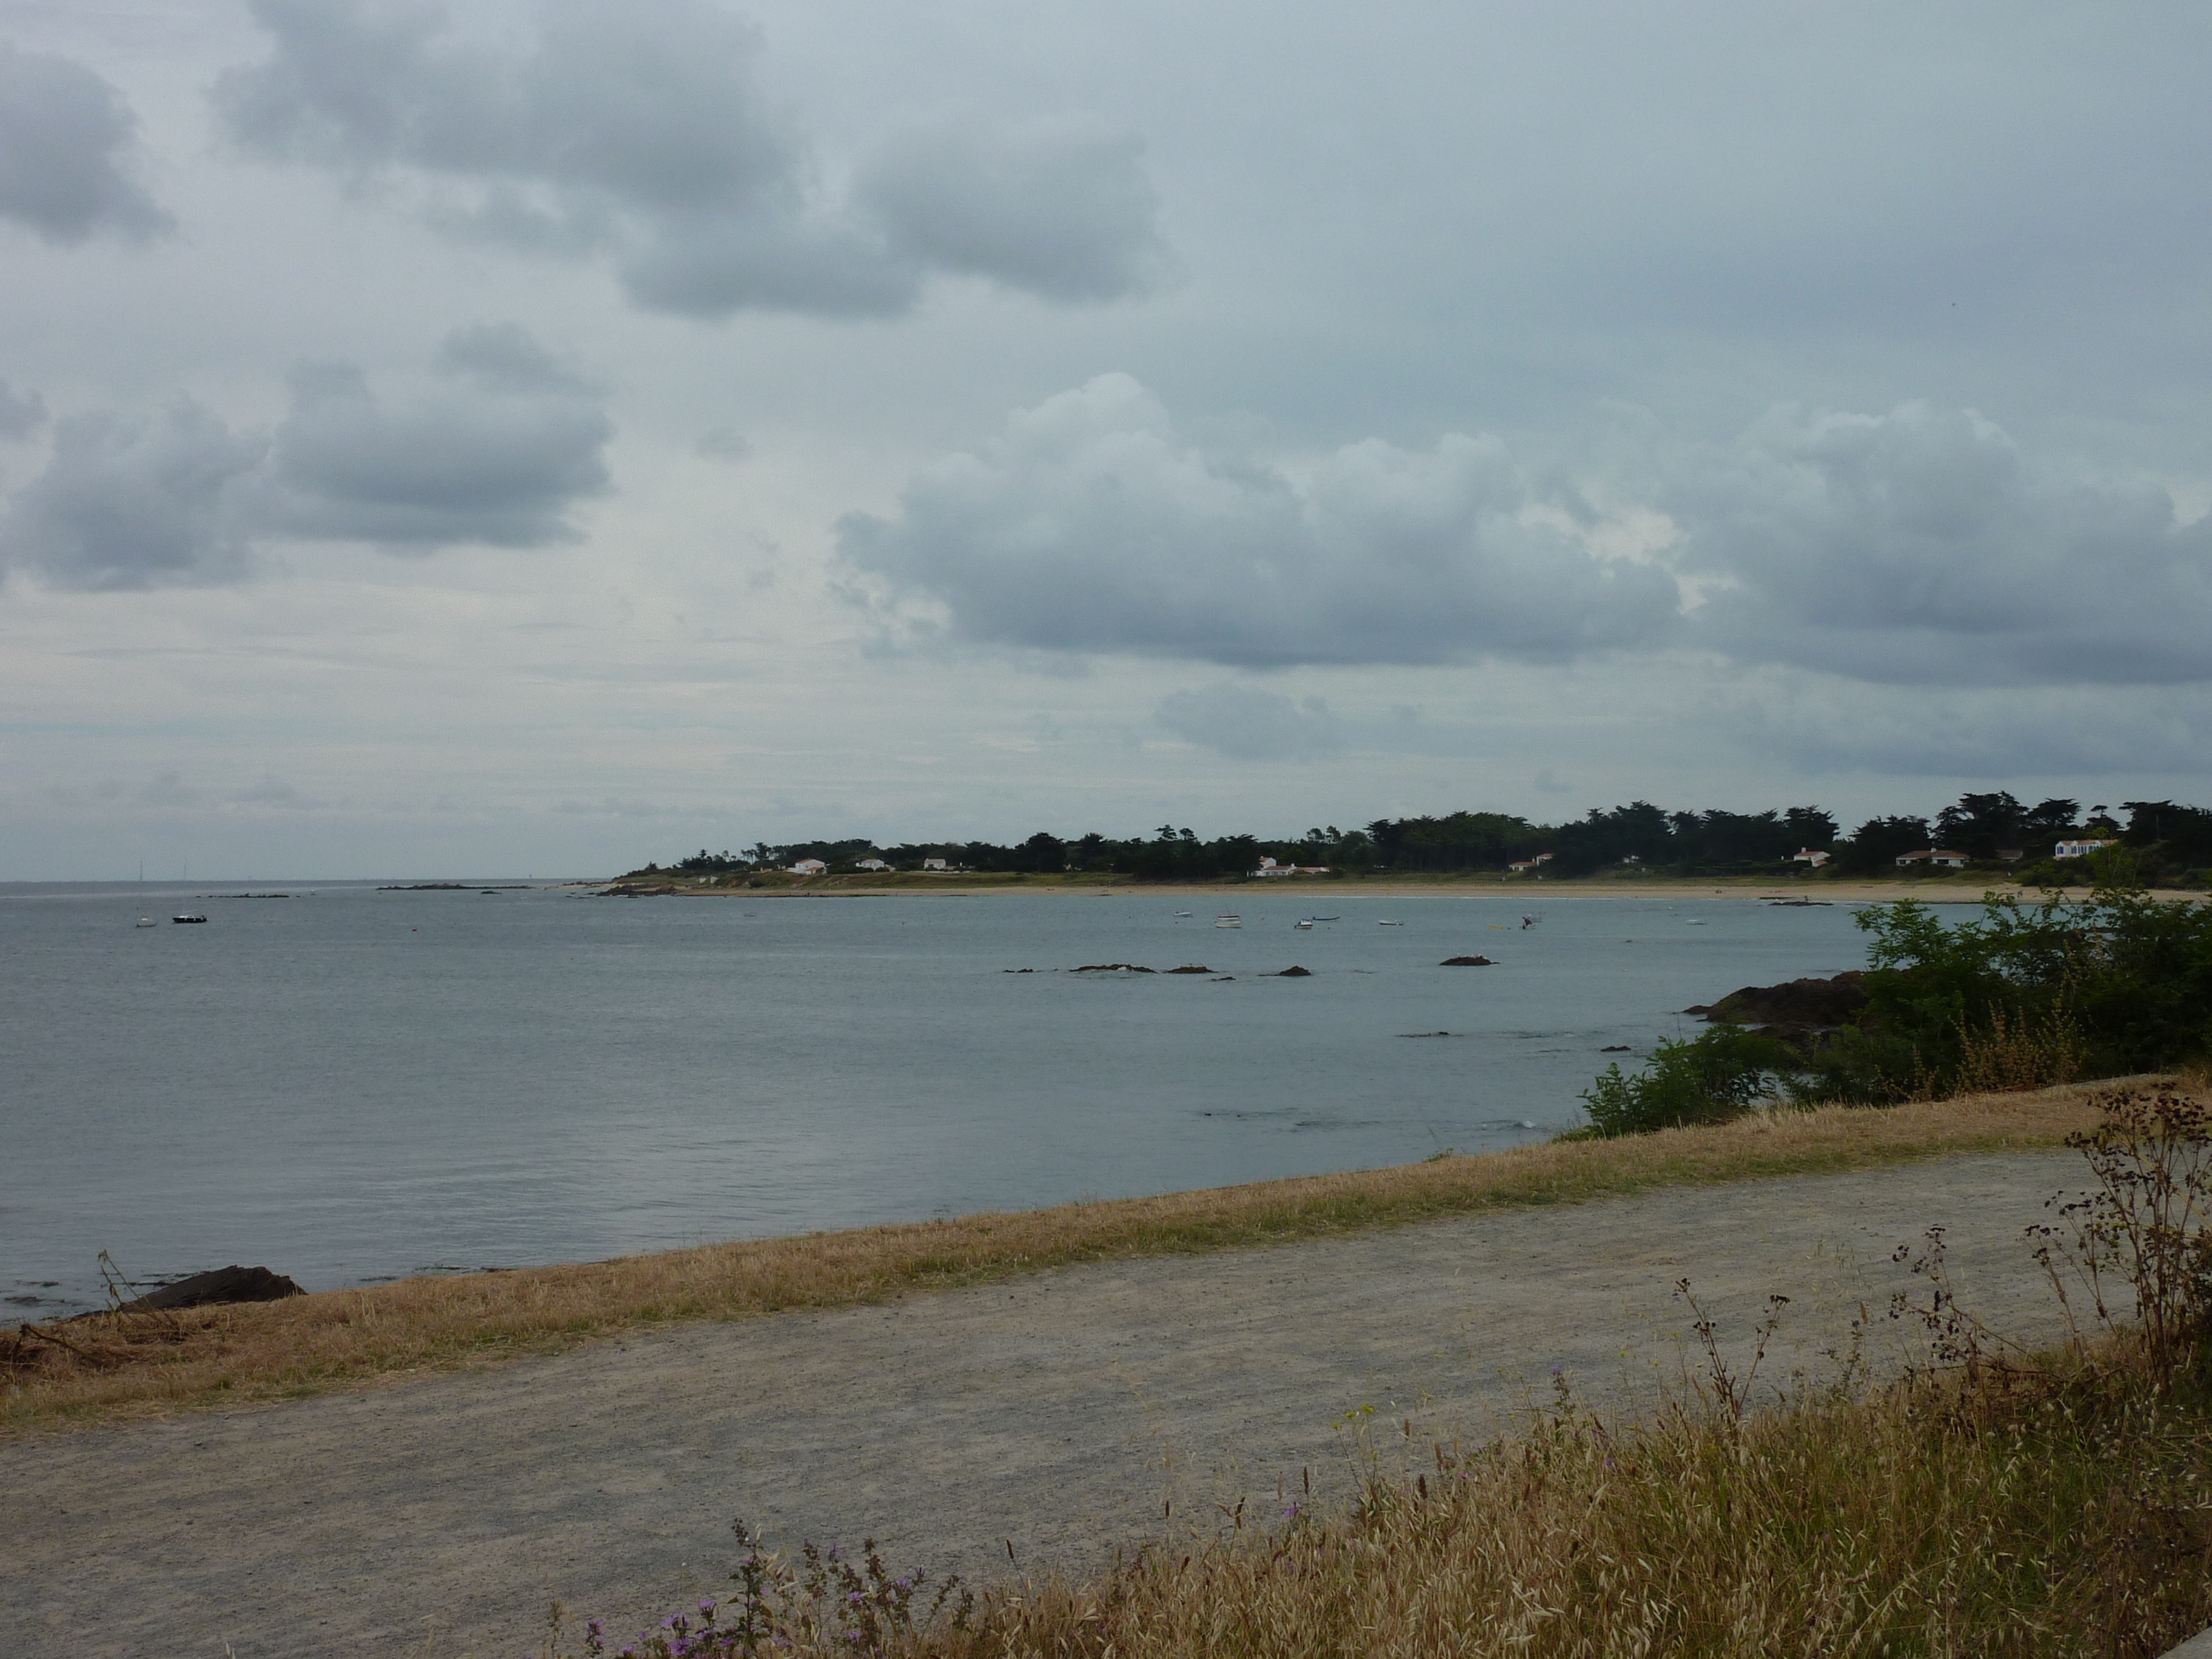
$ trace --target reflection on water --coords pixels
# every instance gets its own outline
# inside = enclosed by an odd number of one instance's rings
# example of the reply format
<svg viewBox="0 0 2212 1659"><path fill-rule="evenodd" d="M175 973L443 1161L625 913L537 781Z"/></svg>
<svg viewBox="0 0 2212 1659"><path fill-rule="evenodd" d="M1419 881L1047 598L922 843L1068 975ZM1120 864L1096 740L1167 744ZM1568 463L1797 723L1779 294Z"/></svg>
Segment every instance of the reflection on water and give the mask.
<svg viewBox="0 0 2212 1659"><path fill-rule="evenodd" d="M1523 930L1514 899L1326 896L1340 921L1293 929L1308 911L1286 895L1241 898L1244 927L1222 931L1176 894L615 901L554 890L400 892L290 886L284 900L100 888L0 889L0 1118L10 1176L0 1194L0 1291L42 1309L95 1300L101 1248L137 1276L263 1262L316 1289L412 1273L600 1257L675 1244L1245 1182L1510 1146L1570 1126L1603 1049L1688 1030L1677 1011L1740 986L1861 966L1863 945L1846 908L1775 908L1745 901L1574 899L1548 894L1541 925ZM1207 967L1206 975L1067 973L1098 963ZM187 908L209 915L205 927L133 926ZM1494 967L1441 969L1479 944Z"/></svg>

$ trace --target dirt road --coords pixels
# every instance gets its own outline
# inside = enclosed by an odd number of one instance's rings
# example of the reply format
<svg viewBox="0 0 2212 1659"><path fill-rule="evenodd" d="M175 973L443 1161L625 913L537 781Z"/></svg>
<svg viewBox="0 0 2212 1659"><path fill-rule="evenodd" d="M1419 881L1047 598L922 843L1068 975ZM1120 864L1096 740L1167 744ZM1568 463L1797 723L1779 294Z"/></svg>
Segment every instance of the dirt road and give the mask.
<svg viewBox="0 0 2212 1659"><path fill-rule="evenodd" d="M894 1565L991 1576L1019 1566L1090 1567L1124 1545L1233 1510L1273 1521L1279 1481L1343 1490L1355 1444L1334 1423L1361 1405L1384 1456L1425 1455L1433 1437L1494 1428L1564 1370L1587 1398L1626 1404L1678 1375L1687 1316L1671 1291L1683 1276L1731 1333L1747 1331L1771 1292L1793 1298L1766 1375L1818 1365L1863 1301L1879 1314L1908 1275L1889 1260L1894 1246L1942 1224L1967 1302L2009 1333L2052 1333L2055 1312L2021 1237L2051 1193L2082 1181L2075 1155L1969 1157L1888 1171L1678 1191L1241 1254L1059 1270L1015 1283L875 1307L681 1330L471 1376L434 1378L295 1405L33 1440L0 1448L0 1646L21 1653L208 1655L524 1654L553 1595L625 1634L724 1585L732 1514L768 1527L780 1544L877 1536ZM1881 1321L1875 1347L1894 1363L1905 1331Z"/></svg>

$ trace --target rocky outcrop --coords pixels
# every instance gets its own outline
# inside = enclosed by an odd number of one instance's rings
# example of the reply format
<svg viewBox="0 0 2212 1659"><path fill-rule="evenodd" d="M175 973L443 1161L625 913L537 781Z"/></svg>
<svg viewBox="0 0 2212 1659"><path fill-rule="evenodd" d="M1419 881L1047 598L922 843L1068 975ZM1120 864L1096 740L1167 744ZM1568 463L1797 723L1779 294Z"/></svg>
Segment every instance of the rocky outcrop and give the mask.
<svg viewBox="0 0 2212 1659"><path fill-rule="evenodd" d="M260 1266L250 1267L234 1265L188 1277L124 1304L124 1311L152 1311L187 1309L216 1304L268 1302L305 1294L304 1289L289 1278Z"/></svg>
<svg viewBox="0 0 2212 1659"><path fill-rule="evenodd" d="M1755 1028L1761 1034L1791 1039L1808 1038L1849 1023L1867 1001L1863 973L1851 970L1827 979L1803 978L1771 986L1741 988L1712 1005L1686 1009L1684 1012L1700 1015L1710 1023L1728 1023Z"/></svg>
<svg viewBox="0 0 2212 1659"><path fill-rule="evenodd" d="M1311 971L1300 966L1294 965L1270 976L1297 977L1311 976Z"/></svg>
<svg viewBox="0 0 2212 1659"><path fill-rule="evenodd" d="M1449 967L1478 966L1496 965L1492 959L1481 955L1462 955L1445 959L1439 965Z"/></svg>

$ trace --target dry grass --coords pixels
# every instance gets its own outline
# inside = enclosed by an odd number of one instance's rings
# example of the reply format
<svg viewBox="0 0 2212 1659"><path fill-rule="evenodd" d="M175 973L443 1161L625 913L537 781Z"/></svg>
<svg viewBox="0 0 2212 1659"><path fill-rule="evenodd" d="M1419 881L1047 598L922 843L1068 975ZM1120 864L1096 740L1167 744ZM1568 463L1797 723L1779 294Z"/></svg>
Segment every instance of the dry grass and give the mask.
<svg viewBox="0 0 2212 1659"><path fill-rule="evenodd" d="M2075 1237L2052 1258L2055 1290L2094 1260L2133 1287L2141 1325L2096 1318L2057 1352L2025 1353L1983 1326L1953 1298L1937 1232L1917 1269L1926 1289L1899 1309L1930 1339L1927 1360L1893 1384L1869 1388L1850 1344L1841 1377L1753 1410L1753 1367L1731 1370L1719 1333L1698 1314L1710 1363L1705 1377L1643 1422L1607 1422L1578 1407L1566 1389L1516 1437L1436 1448L1434 1468L1413 1477L1370 1475L1350 1507L1308 1514L1294 1488L1264 1517L1237 1511L1215 1532L1157 1541L1091 1582L1046 1579L933 1597L877 1559L769 1555L742 1525L732 1592L623 1650L655 1659L864 1653L912 1659L1768 1659L1768 1656L1926 1656L1928 1659L2106 1659L2161 1653L2212 1620L2212 1381L2208 1370L2205 1199L2212 1196L2212 1119L2199 1082L2191 1091L2126 1087L2105 1093L2101 1126L2084 1141L2100 1196L2075 1212ZM550 1652L568 1654L557 1606Z"/></svg>
<svg viewBox="0 0 2212 1659"><path fill-rule="evenodd" d="M2212 1423L2199 1380L2179 1387L2108 1347L2091 1358L2054 1358L2024 1388L1920 1378L1863 1400L1816 1398L1741 1421L1693 1401L1641 1425L1607 1425L1564 1406L1517 1441L1438 1451L1435 1468L1415 1481L1374 1481L1351 1513L1286 1516L1218 1540L1152 1549L1124 1571L1092 1583L1042 1583L985 1595L964 1624L862 1650L954 1659L1260 1659L1263 1656L1515 1656L1516 1659L1903 1655L2050 1659L2161 1653L2212 1620Z"/></svg>
<svg viewBox="0 0 2212 1659"><path fill-rule="evenodd" d="M1541 1144L1480 1157L1450 1157L1396 1168L1018 1212L703 1247L606 1261L397 1283L265 1304L160 1316L105 1316L0 1335L0 1434L299 1396L421 1373L495 1364L656 1325L849 1305L1075 1263L1266 1246L1504 1208L1577 1203L1668 1186L1832 1172L1964 1152L2051 1147L2097 1121L2082 1085L1870 1109L1828 1108L1608 1141Z"/></svg>

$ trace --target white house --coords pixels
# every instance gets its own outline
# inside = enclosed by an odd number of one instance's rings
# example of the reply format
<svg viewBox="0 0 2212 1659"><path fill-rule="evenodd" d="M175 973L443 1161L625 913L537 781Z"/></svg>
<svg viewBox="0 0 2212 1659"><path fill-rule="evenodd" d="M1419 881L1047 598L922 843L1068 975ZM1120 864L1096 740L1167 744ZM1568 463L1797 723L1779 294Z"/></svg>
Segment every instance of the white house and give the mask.
<svg viewBox="0 0 2212 1659"><path fill-rule="evenodd" d="M2117 843L2110 839L2074 839L2057 842L2053 856L2057 859L2069 859L2084 857Z"/></svg>
<svg viewBox="0 0 2212 1659"><path fill-rule="evenodd" d="M888 872L893 867L883 860L871 858L858 861L856 867L860 870L874 872Z"/></svg>
<svg viewBox="0 0 2212 1659"><path fill-rule="evenodd" d="M1532 860L1510 863L1508 868L1510 872L1522 873L1539 870L1542 864L1552 860L1553 855L1548 853L1535 855Z"/></svg>
<svg viewBox="0 0 2212 1659"><path fill-rule="evenodd" d="M1814 869L1822 868L1830 860L1831 854L1826 851L1803 849L1792 855L1790 862L1806 862Z"/></svg>
<svg viewBox="0 0 2212 1659"><path fill-rule="evenodd" d="M1900 867L1910 867L1920 864L1951 868L1964 868L1967 862L1967 855L1960 852L1932 848L1898 855L1894 863Z"/></svg>
<svg viewBox="0 0 2212 1659"><path fill-rule="evenodd" d="M825 862L817 859L805 859L798 861L787 868L789 872L807 876L826 874L829 867Z"/></svg>
<svg viewBox="0 0 2212 1659"><path fill-rule="evenodd" d="M923 861L923 868L925 872L945 872L949 868L947 860L942 858L925 858Z"/></svg>
<svg viewBox="0 0 2212 1659"><path fill-rule="evenodd" d="M1324 874L1328 872L1329 866L1300 866L1295 864L1281 865L1273 858L1263 856L1258 867L1250 872L1251 877L1258 878L1290 877L1299 873Z"/></svg>

